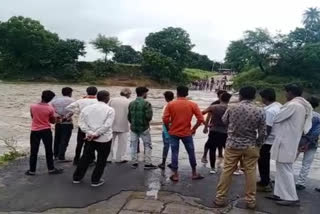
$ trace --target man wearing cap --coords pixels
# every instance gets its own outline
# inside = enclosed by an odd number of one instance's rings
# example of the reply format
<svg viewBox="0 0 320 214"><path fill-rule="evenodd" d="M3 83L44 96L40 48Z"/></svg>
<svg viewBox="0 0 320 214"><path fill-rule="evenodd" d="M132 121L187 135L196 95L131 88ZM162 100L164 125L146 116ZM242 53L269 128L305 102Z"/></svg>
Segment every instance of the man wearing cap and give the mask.
<svg viewBox="0 0 320 214"><path fill-rule="evenodd" d="M123 88L120 93L120 97L117 97L110 100L109 105L111 107L115 110L115 118L112 129L113 129L113 137L110 156L109 155L108 162L110 162L113 160L114 156L114 150L116 139L118 139L117 149L116 153L115 158L116 163L126 163L125 156L127 147L128 137L129 127L129 123L127 115L128 115L128 110L130 102L129 98L130 98L132 91L128 88Z"/></svg>

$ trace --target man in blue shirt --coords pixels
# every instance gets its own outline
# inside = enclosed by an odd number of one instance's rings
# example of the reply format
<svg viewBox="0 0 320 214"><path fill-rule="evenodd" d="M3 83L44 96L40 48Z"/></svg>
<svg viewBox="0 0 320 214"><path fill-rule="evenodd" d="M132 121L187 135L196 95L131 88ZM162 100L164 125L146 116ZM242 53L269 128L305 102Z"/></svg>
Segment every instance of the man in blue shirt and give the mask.
<svg viewBox="0 0 320 214"><path fill-rule="evenodd" d="M314 156L317 150L319 136L320 134L320 114L314 111L313 113L312 122L312 127L308 133L306 135L302 136L299 147L299 153L303 152L302 168L301 168L296 184L296 188L297 190L301 190L305 189L306 179L309 173L312 162L313 162ZM313 109L317 108L319 105L319 101L316 97L312 97L308 99L309 103L312 105Z"/></svg>

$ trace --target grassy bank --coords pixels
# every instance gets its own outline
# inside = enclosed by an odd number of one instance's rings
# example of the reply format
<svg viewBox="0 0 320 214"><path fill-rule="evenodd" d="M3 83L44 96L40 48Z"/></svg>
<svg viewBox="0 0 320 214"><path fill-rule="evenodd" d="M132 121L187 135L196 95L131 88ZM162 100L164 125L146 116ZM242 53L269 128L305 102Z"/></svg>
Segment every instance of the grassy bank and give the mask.
<svg viewBox="0 0 320 214"><path fill-rule="evenodd" d="M187 68L182 71L186 74L189 80L196 80L203 79L217 75L217 72L206 71L198 69Z"/></svg>

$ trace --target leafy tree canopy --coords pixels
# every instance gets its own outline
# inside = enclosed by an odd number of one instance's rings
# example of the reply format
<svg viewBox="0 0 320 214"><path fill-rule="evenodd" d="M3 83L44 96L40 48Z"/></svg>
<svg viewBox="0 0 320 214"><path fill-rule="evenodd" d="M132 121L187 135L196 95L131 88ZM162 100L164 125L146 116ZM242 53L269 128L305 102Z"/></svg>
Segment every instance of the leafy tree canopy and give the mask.
<svg viewBox="0 0 320 214"><path fill-rule="evenodd" d="M127 45L122 45L117 48L116 48L114 52L113 61L120 63L133 64L140 64L142 61L142 57L140 52L134 50L131 46Z"/></svg>

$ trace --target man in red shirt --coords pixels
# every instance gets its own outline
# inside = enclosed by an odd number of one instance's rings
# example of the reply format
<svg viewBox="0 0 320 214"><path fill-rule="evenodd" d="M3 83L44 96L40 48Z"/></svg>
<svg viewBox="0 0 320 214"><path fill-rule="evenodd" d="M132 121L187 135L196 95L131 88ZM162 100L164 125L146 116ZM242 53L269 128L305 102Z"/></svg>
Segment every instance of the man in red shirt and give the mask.
<svg viewBox="0 0 320 214"><path fill-rule="evenodd" d="M30 169L24 174L32 176L35 175L37 162L37 158L41 139L43 141L45 148L45 152L46 156L47 166L49 174L60 174L64 171L62 169L58 169L54 167L52 145L53 138L52 136L51 127L50 123L55 123L54 113L55 111L53 107L48 104L55 96L54 92L48 90L42 91L42 101L39 103L31 105L30 111L32 119L32 123L30 141L31 146L30 157Z"/></svg>
<svg viewBox="0 0 320 214"><path fill-rule="evenodd" d="M192 179L195 180L204 178L196 172L196 162L194 146L192 134L193 136L196 132L197 128L204 122L203 116L197 104L193 102L186 99L188 95L188 87L184 86L179 86L177 89L177 100L168 103L165 112L163 116L163 122L169 131L171 137L170 142L172 153L172 169L174 173L170 178L173 181L179 181L178 166L179 142L181 139L188 153L189 159L190 164L192 168ZM198 121L191 130L191 121L194 114Z"/></svg>

